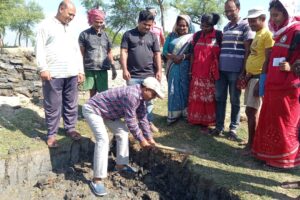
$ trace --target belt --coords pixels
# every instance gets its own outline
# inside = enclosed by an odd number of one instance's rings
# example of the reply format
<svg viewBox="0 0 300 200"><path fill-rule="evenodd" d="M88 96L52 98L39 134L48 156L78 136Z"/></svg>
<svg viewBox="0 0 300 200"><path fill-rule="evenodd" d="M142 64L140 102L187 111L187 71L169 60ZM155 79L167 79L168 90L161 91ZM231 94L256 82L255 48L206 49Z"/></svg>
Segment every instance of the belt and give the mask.
<svg viewBox="0 0 300 200"><path fill-rule="evenodd" d="M251 75L251 80L252 78L255 79L259 79L260 78L260 74L256 74L258 75Z"/></svg>

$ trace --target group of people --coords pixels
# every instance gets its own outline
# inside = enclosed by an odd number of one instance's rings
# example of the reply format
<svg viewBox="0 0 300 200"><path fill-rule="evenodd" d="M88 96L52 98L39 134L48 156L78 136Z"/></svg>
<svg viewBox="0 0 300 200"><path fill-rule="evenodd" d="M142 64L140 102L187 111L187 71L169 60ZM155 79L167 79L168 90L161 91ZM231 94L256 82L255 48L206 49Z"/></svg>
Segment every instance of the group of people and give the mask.
<svg viewBox="0 0 300 200"><path fill-rule="evenodd" d="M228 138L245 146L244 156L252 153L255 157L265 161L267 165L283 168L290 168L300 165L299 134L300 119L299 88L300 81L298 69L300 54L300 18L293 15L297 1L272 0L269 5L270 18L268 30L266 20L266 11L259 7L250 9L246 18L242 19L239 15L240 5L239 0L226 0L223 12L230 22L224 28L222 32L214 28L220 18L219 14L212 13L202 15L201 20L200 31L193 33L193 28L189 16L183 15L178 16L172 33L167 36L162 55L166 57L166 71L168 83L168 114L167 123L170 125L183 117L191 124L200 125L200 132L216 136L224 133L224 123L226 111L226 100L229 92L231 108ZM245 89L244 103L246 107L246 113L248 125L248 141L242 141L236 132L240 122L240 98L242 89ZM216 126L212 130L211 126Z"/></svg>
<svg viewBox="0 0 300 200"><path fill-rule="evenodd" d="M202 14L200 29L196 34L189 15L179 15L172 31L165 40L162 29L155 24L156 9L148 8L139 13L137 27L123 33L120 54L120 61L126 86L108 89L108 75L107 70L112 69L112 78L115 79L117 75L112 54L112 45L105 29L105 13L98 9L93 9L88 12L89 28L81 33L78 40L70 30L69 23L74 17L77 9L70 0L65 0L60 3L56 17L45 20L38 29L36 48L37 64L43 84L44 106L47 129L47 145L51 148L59 147L56 137L62 114L66 134L76 141L82 137L75 129L78 112L78 85L83 83L83 88L90 91L90 99L83 105L82 112L96 139L93 164L94 176L91 182L91 187L94 193L101 196L107 194L103 181L107 176L109 141L106 128L110 129L117 141L117 154L115 170L131 173L137 172L129 163L128 132L131 132L143 148L149 148L156 145L151 132L157 132L158 128L153 123L153 104L151 100L164 97L160 84L162 77L162 56L165 61L168 84L168 109L167 124L171 125L183 116L190 124L200 125L202 132L216 136L223 133L228 90L230 95L231 110L229 132L229 139L239 141L237 130L240 119L240 103L241 89L245 89L245 100L249 139L245 144L247 152L252 152L256 157L265 161L268 165L285 168L300 166L299 133L300 94L299 87L300 49L299 42L300 20L289 12L289 5L283 0L274 0L270 2L270 30L265 27L266 13L262 8L249 9L247 18L243 19L239 16L240 4L238 0L226 0L225 5L225 14L229 21L222 32L214 28L221 17L216 13ZM159 48L163 47L162 55ZM214 130L209 128L215 126Z"/></svg>

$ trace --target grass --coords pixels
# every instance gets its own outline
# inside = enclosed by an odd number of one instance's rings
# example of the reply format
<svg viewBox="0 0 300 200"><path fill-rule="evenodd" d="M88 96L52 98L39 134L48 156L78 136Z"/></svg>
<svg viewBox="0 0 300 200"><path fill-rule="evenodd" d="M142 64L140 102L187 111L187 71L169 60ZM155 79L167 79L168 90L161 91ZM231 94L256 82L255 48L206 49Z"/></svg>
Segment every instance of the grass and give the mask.
<svg viewBox="0 0 300 200"><path fill-rule="evenodd" d="M291 199L296 197L300 194L299 190L284 189L279 186L282 181L291 181L300 180L300 169L283 170L279 169L272 169L264 166L263 163L249 156L241 156L241 147L235 142L230 141L223 137L213 137L201 134L198 126L192 126L187 124L183 119L171 126L167 126L166 120L167 110L167 100L156 100L154 113L155 115L155 123L160 129L160 133L154 135L156 141L165 145L188 149L194 152L190 159L192 169L206 179L212 179L215 184L221 186L226 187L242 199L250 200L263 199L267 200L276 199ZM30 108L13 109L2 105L0 109L0 157L5 158L11 153L38 149L42 147L46 148L44 141L46 129L43 118ZM86 122L80 117L76 128L87 137L91 137L91 132ZM247 139L246 122L243 122L238 131L238 133L243 139ZM65 137L61 129L58 136L59 143L69 142L69 138ZM82 99L80 105L85 101Z"/></svg>

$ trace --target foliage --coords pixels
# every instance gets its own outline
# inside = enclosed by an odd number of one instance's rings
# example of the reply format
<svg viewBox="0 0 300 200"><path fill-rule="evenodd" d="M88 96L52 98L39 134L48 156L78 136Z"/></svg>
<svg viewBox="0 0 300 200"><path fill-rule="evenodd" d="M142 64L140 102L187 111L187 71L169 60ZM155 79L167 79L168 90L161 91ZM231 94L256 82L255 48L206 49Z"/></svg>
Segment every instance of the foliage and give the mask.
<svg viewBox="0 0 300 200"><path fill-rule="evenodd" d="M224 5L225 0L217 0L213 1L209 0L174 0L174 2L170 4L172 6L180 11L182 14L186 14L190 16L193 22L197 24L200 24L201 15L205 13L209 13L213 12L217 13L221 15L223 13Z"/></svg>
<svg viewBox="0 0 300 200"><path fill-rule="evenodd" d="M23 2L23 0L6 0L4 1L0 1L0 35L4 35L5 34L5 30L8 25L9 27L9 25L13 19L15 14L17 10L17 8L19 8Z"/></svg>
<svg viewBox="0 0 300 200"><path fill-rule="evenodd" d="M93 8L99 8L104 6L104 4L102 0L81 0L81 4L87 11Z"/></svg>
<svg viewBox="0 0 300 200"><path fill-rule="evenodd" d="M44 14L43 14L41 6L40 6L34 1L30 1L27 3L23 2L20 6L16 8L17 13L14 13L14 17L9 25L10 29L17 32L18 42L19 47L21 44L21 39L24 37L26 41L26 45L28 45L28 41L33 34L32 28L33 30L34 25L44 18Z"/></svg>

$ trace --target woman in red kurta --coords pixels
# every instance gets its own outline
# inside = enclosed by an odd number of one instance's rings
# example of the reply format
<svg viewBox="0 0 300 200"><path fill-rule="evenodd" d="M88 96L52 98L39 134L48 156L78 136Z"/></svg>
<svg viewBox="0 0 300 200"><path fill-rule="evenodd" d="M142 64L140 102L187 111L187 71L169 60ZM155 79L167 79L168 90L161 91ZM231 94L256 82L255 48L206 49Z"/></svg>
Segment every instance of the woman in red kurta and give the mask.
<svg viewBox="0 0 300 200"><path fill-rule="evenodd" d="M191 70L191 78L189 95L188 106L188 122L192 124L197 124L202 125L203 128L207 128L207 126L214 125L216 116L215 93L215 81L219 78L218 69L218 60L220 52L220 48L222 33L214 29L214 25L218 23L220 17L216 14L204 14L201 19L201 31L194 34L193 39L193 52L191 60L192 65Z"/></svg>
<svg viewBox="0 0 300 200"><path fill-rule="evenodd" d="M299 86L300 82L299 76L296 75L295 72L291 71L291 67L300 56L300 47L299 43L293 50L289 47L295 43L295 36L300 33L300 22L287 11L285 1L273 0L270 5L271 30L274 30L274 37L275 43L270 58L265 87L265 94L261 110L257 129L254 137L254 141L252 151L257 158L266 161L266 165L282 168L291 168L300 165L300 154L298 134L300 114L300 107L299 100L300 90Z"/></svg>

